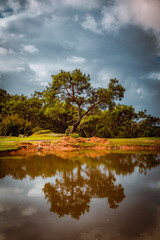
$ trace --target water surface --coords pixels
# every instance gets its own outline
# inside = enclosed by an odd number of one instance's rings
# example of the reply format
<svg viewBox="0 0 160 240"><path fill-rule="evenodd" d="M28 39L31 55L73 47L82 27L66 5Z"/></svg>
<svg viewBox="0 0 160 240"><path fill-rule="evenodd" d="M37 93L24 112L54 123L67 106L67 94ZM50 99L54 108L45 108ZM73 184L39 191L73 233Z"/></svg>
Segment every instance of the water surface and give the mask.
<svg viewBox="0 0 160 240"><path fill-rule="evenodd" d="M84 152L54 155L48 155L44 156L38 155L26 157L8 157L0 159L0 240L6 240L10 239L17 240L33 239L56 240L66 239L91 240L112 240L116 239L127 240L131 239L142 240L156 240L160 239L160 155L139 153L135 154L111 153L107 154L102 152L96 153Z"/></svg>

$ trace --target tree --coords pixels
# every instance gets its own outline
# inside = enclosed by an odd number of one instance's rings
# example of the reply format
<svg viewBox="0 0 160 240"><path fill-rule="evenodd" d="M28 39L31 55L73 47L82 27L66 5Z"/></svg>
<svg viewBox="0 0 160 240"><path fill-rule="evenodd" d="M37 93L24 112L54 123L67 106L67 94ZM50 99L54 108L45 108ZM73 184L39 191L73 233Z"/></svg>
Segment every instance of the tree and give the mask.
<svg viewBox="0 0 160 240"><path fill-rule="evenodd" d="M112 111L108 111L108 110L102 112L101 120L99 126L97 126L97 134L98 136L109 137L127 137L131 135L131 131L133 123L133 119L134 121L137 117L137 113L136 115L134 108L131 106L121 105L117 105Z"/></svg>
<svg viewBox="0 0 160 240"><path fill-rule="evenodd" d="M52 97L57 99L63 102L67 102L73 104L77 107L77 118L70 129L70 133L75 132L81 121L83 117L87 115L93 109L98 106L102 109L106 109L107 108L112 109L115 105L115 101L123 99L125 89L119 83L118 79L110 79L110 81L107 88L95 88L91 87L90 80L90 75L83 74L80 70L76 69L71 72L66 72L61 70L57 75L52 75L53 80L51 85L47 88L46 95L52 95Z"/></svg>
<svg viewBox="0 0 160 240"><path fill-rule="evenodd" d="M4 116L3 111L6 107L6 103L10 98L11 97L7 92L6 90L2 89L0 89L0 121Z"/></svg>
<svg viewBox="0 0 160 240"><path fill-rule="evenodd" d="M9 115L5 117L0 124L0 135L9 136L7 135L18 136L19 134L23 134L28 135L31 133L31 127L30 123L26 120L25 120L21 118L17 116L19 115Z"/></svg>
<svg viewBox="0 0 160 240"><path fill-rule="evenodd" d="M160 118L149 115L146 115L137 123L136 128L135 128L133 133L134 133L136 137L154 137L152 136L159 137L160 135Z"/></svg>
<svg viewBox="0 0 160 240"><path fill-rule="evenodd" d="M50 129L55 132L63 133L67 130L68 126L72 125L76 118L76 107L73 105L69 103L60 101L60 100L53 98L51 97L53 96L46 96L48 94L45 94L46 97L45 101L44 110L44 114L47 120L48 118L52 124L52 126L50 126Z"/></svg>
<svg viewBox="0 0 160 240"><path fill-rule="evenodd" d="M45 199L51 204L50 211L57 213L61 217L67 214L76 219L80 219L78 218L87 211L88 213L90 206L90 202L92 198L108 198L108 203L110 208L118 208L119 204L125 198L124 189L121 184L116 185L116 179L111 171L106 171L108 170L103 171L101 167L105 165L100 165L92 166L87 165L83 169L81 163L77 161L77 172L73 169L68 172L65 168L61 179L56 179L55 183L45 183L43 190L45 195Z"/></svg>

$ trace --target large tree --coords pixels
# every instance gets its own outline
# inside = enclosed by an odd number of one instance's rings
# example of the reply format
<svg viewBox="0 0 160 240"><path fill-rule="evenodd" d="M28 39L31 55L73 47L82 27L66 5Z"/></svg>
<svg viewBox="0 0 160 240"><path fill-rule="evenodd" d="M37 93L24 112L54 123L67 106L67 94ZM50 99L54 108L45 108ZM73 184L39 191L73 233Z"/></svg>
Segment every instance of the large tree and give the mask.
<svg viewBox="0 0 160 240"><path fill-rule="evenodd" d="M83 74L80 70L76 69L71 72L62 71L56 75L52 75L53 80L51 85L48 88L46 92L46 97L49 93L49 95L63 102L67 102L72 104L76 106L77 110L77 118L70 129L70 133L75 132L81 121L83 117L93 110L94 108L98 107L102 109L106 109L107 108L112 109L115 105L115 101L123 99L125 89L119 83L118 79L110 79L110 81L107 88L93 88L90 83L90 75Z"/></svg>

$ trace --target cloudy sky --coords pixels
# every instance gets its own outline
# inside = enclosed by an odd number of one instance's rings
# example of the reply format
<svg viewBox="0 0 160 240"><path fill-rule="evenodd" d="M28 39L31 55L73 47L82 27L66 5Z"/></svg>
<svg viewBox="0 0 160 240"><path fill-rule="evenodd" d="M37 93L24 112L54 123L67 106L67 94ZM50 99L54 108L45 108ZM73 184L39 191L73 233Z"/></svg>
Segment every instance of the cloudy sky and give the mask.
<svg viewBox="0 0 160 240"><path fill-rule="evenodd" d="M106 87L110 78L117 78L126 89L125 96L123 103L128 105L132 105L138 110L147 109L148 114L160 116L160 97L159 93L160 85L160 0L0 0L0 88L6 89L10 94L21 93L29 96L35 90L42 91L51 80L51 74L56 74L62 69L70 72L76 68L80 68L83 73L90 74L92 82L95 87Z"/></svg>

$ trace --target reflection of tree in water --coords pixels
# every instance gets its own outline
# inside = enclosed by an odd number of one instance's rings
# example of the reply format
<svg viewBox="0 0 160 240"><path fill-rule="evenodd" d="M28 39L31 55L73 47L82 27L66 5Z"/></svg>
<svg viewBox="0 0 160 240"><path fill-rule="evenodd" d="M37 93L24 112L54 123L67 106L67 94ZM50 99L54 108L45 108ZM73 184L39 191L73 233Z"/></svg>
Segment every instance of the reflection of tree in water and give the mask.
<svg viewBox="0 0 160 240"><path fill-rule="evenodd" d="M108 201L110 208L117 208L119 203L123 200L125 196L124 194L124 190L121 184L115 185L116 180L113 174L109 171L102 171L101 167L90 167L86 166L84 170L82 165L78 164L77 171L74 170L70 172L63 171L63 178L60 180L56 179L56 184L46 183L43 189L44 193L45 193L45 197L51 205L50 211L55 212L59 215L59 217L63 216L66 214L70 215L74 218L79 219L80 215L85 213L85 211L89 211L89 205L91 198L108 198Z"/></svg>
<svg viewBox="0 0 160 240"><path fill-rule="evenodd" d="M133 173L136 167L138 167L139 173L146 173L146 170L151 168L156 167L160 164L160 160L158 158L156 154L133 154L113 153L98 157L88 157L88 153L81 158L78 158L79 156L77 152L77 157L72 159L72 156L68 159L55 155L38 156L38 155L21 158L12 157L2 158L0 160L0 179L7 175L11 175L15 179L24 179L29 175L31 179L35 179L36 177L41 176L44 178L54 176L56 173L56 171L62 171L65 169L69 171L74 169L77 165L77 161L82 163L86 163L90 166L98 167L96 166L102 164L106 167L106 170L114 171L117 175L121 174L124 175Z"/></svg>
<svg viewBox="0 0 160 240"><path fill-rule="evenodd" d="M160 165L160 159L159 159L157 154L144 154L136 153L132 154L116 153L112 153L105 156L100 157L100 162L104 162L103 163L106 167L106 169L110 169L112 171L113 169L117 175L121 174L123 175L132 174L135 170L135 168L137 168L139 173L142 174L146 174L147 169L151 169Z"/></svg>
<svg viewBox="0 0 160 240"><path fill-rule="evenodd" d="M116 178L114 176L109 170L108 175L107 177L106 172L101 172L99 168L98 172L97 169L92 169L91 171L89 185L91 189L93 197L94 196L100 198L108 198L109 207L112 208L117 208L119 203L123 200L125 196L124 194L124 190L121 184L115 185Z"/></svg>
<svg viewBox="0 0 160 240"><path fill-rule="evenodd" d="M78 219L85 211L89 211L89 204L92 198L108 198L108 203L110 208L117 208L119 203L125 198L123 186L119 184L115 184L116 179L113 174L113 170L117 175L121 174L124 175L133 173L136 167L140 173L146 173L147 169L150 169L159 165L160 161L156 155L150 154L131 154L113 153L103 156L91 157L87 154L80 158L77 154L76 159L71 156L70 159L65 159L59 156L54 155L38 156L33 156L21 158L0 158L0 178L4 178L6 175L10 175L15 179L24 179L29 175L31 180L32 180L40 176L43 178L52 177L56 176L57 172L61 173L61 179L57 179L55 184L49 183L45 184L43 190L45 194L45 198L50 202L51 206L50 210L57 213L60 217L66 214Z"/></svg>

